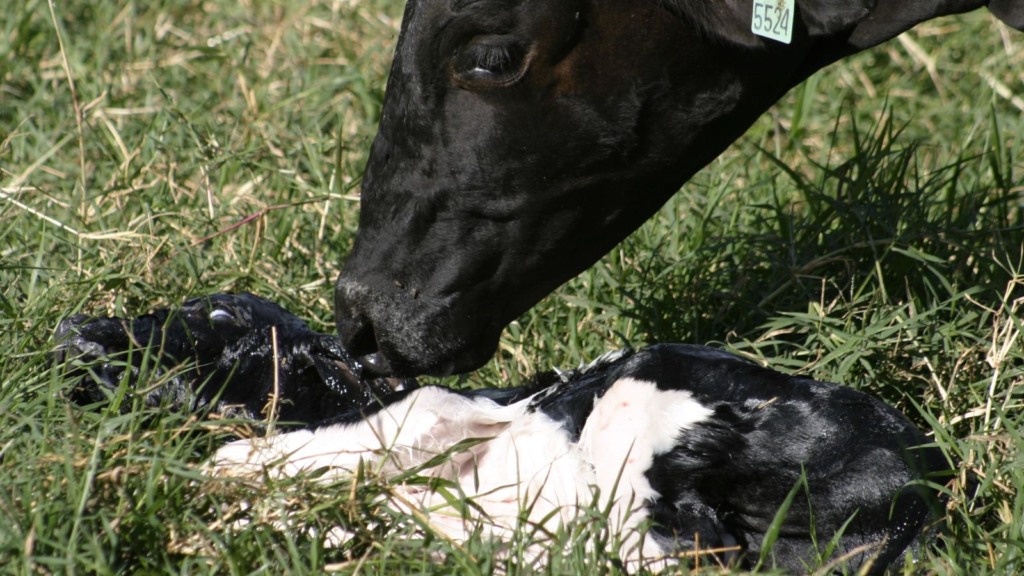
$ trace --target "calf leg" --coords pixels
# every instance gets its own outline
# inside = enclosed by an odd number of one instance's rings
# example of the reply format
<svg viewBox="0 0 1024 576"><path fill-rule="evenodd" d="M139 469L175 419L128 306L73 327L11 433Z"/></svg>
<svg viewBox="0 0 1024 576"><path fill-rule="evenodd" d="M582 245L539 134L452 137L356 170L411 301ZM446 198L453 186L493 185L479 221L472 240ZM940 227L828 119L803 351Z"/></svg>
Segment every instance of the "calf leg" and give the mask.
<svg viewBox="0 0 1024 576"><path fill-rule="evenodd" d="M413 391L397 401L359 420L281 434L267 438L254 438L229 443L218 450L211 462L214 475L233 476L268 473L274 476L293 476L304 471L325 470L328 475L353 472L361 462L389 472L406 471L429 463L465 439L494 437L525 409L522 405L501 406L486 398L465 396L439 387L425 387ZM451 454L451 460L440 464L457 468L472 455ZM437 470L432 475L446 476L445 470Z"/></svg>

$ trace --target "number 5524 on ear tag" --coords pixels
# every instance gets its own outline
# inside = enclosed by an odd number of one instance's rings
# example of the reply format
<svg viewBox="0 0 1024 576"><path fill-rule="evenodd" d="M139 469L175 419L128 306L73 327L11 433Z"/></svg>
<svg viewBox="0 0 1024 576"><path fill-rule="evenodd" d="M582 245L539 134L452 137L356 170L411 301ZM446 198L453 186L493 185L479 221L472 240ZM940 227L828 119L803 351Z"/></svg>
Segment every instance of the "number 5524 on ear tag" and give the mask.
<svg viewBox="0 0 1024 576"><path fill-rule="evenodd" d="M754 0L751 26L751 30L754 34L789 44L792 38L793 23L795 15L795 0Z"/></svg>

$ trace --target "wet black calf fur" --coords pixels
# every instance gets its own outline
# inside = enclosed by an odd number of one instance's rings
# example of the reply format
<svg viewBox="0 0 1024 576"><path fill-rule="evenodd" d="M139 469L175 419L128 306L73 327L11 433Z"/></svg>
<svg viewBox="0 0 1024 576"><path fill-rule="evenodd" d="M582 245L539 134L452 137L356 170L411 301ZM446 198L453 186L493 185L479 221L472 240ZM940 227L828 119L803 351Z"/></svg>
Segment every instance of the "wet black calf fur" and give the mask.
<svg viewBox="0 0 1024 576"><path fill-rule="evenodd" d="M378 352L367 364L380 372L411 375L466 372L482 365L494 352L502 329L552 290L590 266L658 210L688 179L719 155L788 90L828 64L886 41L928 19L984 8L1009 25L1024 30L1024 0L796 0L789 45L752 34L752 0L408 0L384 99L380 123L362 181L359 230L336 285L336 321L347 348L357 357Z"/></svg>
<svg viewBox="0 0 1024 576"><path fill-rule="evenodd" d="M106 400L123 384L130 395L141 396L146 404L190 413L209 410L258 422L270 414L272 394L278 394L273 414L284 424L315 422L372 402L375 397L393 392L393 388L415 385L412 380L362 378L362 368L340 345L336 337L313 332L305 322L274 303L249 293L212 295L190 299L177 309L160 309L135 318L72 316L61 322L56 331L56 360L65 362L77 381L71 398L81 405ZM144 380L164 384L143 390L138 389L140 375L145 370L156 376ZM126 411L133 403L123 402Z"/></svg>

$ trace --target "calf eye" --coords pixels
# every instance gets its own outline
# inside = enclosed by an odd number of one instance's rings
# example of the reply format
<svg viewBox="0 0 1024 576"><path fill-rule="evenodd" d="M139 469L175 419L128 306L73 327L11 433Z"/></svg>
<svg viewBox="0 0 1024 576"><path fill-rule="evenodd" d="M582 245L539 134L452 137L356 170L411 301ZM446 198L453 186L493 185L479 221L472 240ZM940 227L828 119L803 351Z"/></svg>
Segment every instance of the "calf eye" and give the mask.
<svg viewBox="0 0 1024 576"><path fill-rule="evenodd" d="M212 311L209 316L210 320L214 322L228 322L234 320L233 314L228 311L224 309L219 308Z"/></svg>
<svg viewBox="0 0 1024 576"><path fill-rule="evenodd" d="M493 36L483 36L475 38L465 45L455 56L452 63L453 71L457 80L470 85L499 86L509 85L521 78L526 66L526 51L521 45L504 38Z"/></svg>

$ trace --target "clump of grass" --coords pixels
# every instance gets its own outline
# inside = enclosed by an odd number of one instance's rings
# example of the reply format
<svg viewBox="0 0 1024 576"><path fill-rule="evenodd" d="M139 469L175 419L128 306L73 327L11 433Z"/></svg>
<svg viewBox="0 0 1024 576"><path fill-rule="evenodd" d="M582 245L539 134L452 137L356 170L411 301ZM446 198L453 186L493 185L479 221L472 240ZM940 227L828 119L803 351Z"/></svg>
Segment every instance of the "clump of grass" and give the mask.
<svg viewBox="0 0 1024 576"><path fill-rule="evenodd" d="M545 573L622 571L598 510L584 509L578 522L552 535L523 530L508 548L479 536L457 545L382 502L389 480L372 476L330 483L300 479L258 486L226 483L212 489L196 466L234 431L228 424L111 403L83 411L65 401L71 384L50 361L53 327L70 312L132 315L207 292L249 290L274 299L324 331L333 330L331 285L356 227L360 173L372 137L403 3L397 0L337 1L292 4L207 1L59 5L30 0L9 6L0 30L0 281L0 572L69 572L315 573L474 572ZM796 90L621 247L514 323L502 337L500 352L484 370L446 383L474 386L520 384L536 371L588 361L609 349L655 341L712 342L777 368L864 388L900 408L933 436L958 470L935 544L922 548L912 572L1004 574L1018 570L1024 546L1021 458L1022 346L1022 174L1024 40L980 13L927 23L902 39L833 67ZM355 535L341 547L326 547L322 535L342 525ZM704 556L676 570L706 574L722 571ZM544 562L532 562L525 550L539 537L548 543ZM303 529L274 530L274 514ZM251 522L228 529L237 517Z"/></svg>

